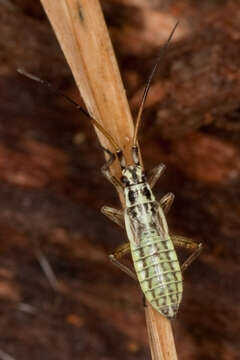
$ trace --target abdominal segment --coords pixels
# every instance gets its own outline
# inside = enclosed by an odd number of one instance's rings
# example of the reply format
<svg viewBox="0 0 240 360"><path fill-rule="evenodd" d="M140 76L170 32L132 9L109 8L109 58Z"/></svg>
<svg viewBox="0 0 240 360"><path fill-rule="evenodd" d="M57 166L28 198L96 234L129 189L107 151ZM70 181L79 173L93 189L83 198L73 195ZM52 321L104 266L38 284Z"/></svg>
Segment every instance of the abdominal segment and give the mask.
<svg viewBox="0 0 240 360"><path fill-rule="evenodd" d="M173 246L171 239L163 240L158 237L152 237L140 242L138 245L131 243L132 254L135 270L140 283L140 285L145 296L154 308L167 317L171 319L176 315L179 305L181 301L183 288L182 283L182 277L180 268L176 253Z"/></svg>

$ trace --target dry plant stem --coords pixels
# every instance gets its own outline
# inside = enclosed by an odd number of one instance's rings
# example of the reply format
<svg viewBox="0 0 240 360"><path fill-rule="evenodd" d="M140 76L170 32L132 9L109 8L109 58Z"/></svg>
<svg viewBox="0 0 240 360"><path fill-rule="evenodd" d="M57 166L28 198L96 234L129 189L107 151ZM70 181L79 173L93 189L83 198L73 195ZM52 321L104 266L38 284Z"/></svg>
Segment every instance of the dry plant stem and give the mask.
<svg viewBox="0 0 240 360"><path fill-rule="evenodd" d="M151 351L152 359L170 360L177 360L177 355L174 340L171 324L169 320L161 315L148 303L147 303L145 308L145 312L149 341Z"/></svg>
<svg viewBox="0 0 240 360"><path fill-rule="evenodd" d="M130 161L129 150L131 141L133 134L133 126L130 112L121 79L118 67L114 54L99 2L96 0L41 0L47 14L71 69L75 80L89 113L103 125L103 127L110 131L113 137L123 149ZM97 132L100 141L102 145L112 150L112 147L103 135ZM117 169L113 166L112 171L116 173ZM124 127L121 121L124 119Z"/></svg>
<svg viewBox="0 0 240 360"><path fill-rule="evenodd" d="M98 0L41 0L43 6L49 18L65 56L72 71L73 75L82 97L90 114L99 121L102 125L112 136L123 150L128 161L131 162L131 148L134 128L128 104L109 36L104 20L100 5ZM152 356L153 359L168 360L172 360L177 359L170 323L158 313L148 304L146 308L146 317ZM97 131L97 134L102 145L109 149L113 150L111 145L102 134ZM119 169L114 163L111 170L117 177L119 174ZM123 205L123 197L120 192L120 198Z"/></svg>

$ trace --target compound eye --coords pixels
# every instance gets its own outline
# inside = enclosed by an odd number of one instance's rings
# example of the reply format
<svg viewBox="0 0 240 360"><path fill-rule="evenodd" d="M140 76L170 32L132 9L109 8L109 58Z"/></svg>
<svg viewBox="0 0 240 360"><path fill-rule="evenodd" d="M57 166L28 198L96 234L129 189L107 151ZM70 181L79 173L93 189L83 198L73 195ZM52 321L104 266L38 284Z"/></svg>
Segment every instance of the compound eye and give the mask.
<svg viewBox="0 0 240 360"><path fill-rule="evenodd" d="M126 185L128 185L129 182L127 177L126 176L122 176L121 178L121 182Z"/></svg>

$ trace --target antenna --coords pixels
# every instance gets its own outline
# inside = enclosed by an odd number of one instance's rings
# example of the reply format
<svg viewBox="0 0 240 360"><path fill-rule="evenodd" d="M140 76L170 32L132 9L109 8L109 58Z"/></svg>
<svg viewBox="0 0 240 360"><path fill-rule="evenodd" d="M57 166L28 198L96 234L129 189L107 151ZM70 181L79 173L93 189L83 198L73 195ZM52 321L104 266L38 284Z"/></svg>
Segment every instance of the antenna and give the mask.
<svg viewBox="0 0 240 360"><path fill-rule="evenodd" d="M133 142L133 146L136 146L138 132L140 123L142 116L143 111L146 100L151 84L153 78L158 68L160 63L163 59L165 55L170 42L177 27L179 23L178 20L177 22L172 30L168 39L161 50L160 55L159 55L155 64L150 74L146 85L144 90L143 95L139 109L136 122L134 133Z"/></svg>
<svg viewBox="0 0 240 360"><path fill-rule="evenodd" d="M48 82L28 72L21 68L18 68L17 71L20 74L45 86L49 88L52 92L61 96L64 98L75 107L77 111L79 111L89 118L93 125L106 137L113 147L116 152L118 152L120 148L113 138L102 126L97 120L90 116L88 112L82 107L77 103L65 94Z"/></svg>

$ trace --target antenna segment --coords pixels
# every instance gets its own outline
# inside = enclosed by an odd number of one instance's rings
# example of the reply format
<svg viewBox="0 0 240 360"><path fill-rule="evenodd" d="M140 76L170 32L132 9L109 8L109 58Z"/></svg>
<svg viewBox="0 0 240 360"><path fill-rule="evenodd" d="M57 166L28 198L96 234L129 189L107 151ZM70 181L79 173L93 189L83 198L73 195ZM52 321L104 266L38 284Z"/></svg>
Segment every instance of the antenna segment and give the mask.
<svg viewBox="0 0 240 360"><path fill-rule="evenodd" d="M159 55L155 64L151 72L144 90L143 95L139 109L135 126L133 141L133 146L136 146L139 127L146 100L152 81L153 78L159 66L161 61L163 60L167 50L170 42L179 23L180 22L177 22L172 30L170 35L168 39L161 50L160 55Z"/></svg>

